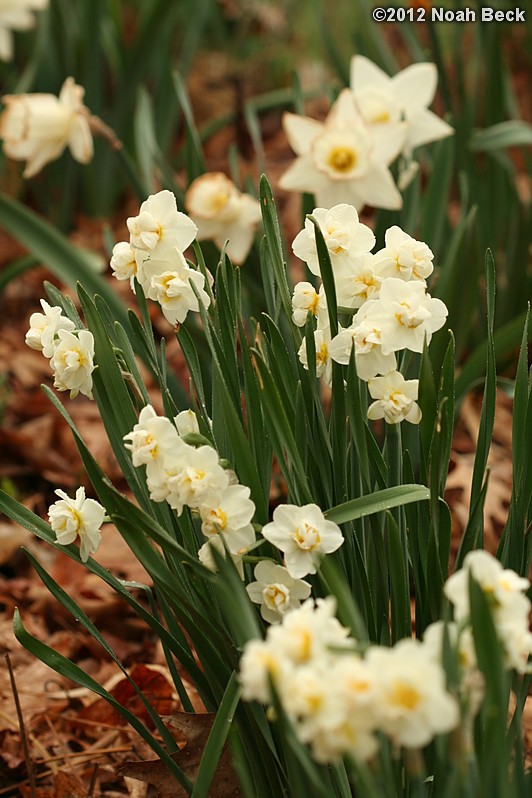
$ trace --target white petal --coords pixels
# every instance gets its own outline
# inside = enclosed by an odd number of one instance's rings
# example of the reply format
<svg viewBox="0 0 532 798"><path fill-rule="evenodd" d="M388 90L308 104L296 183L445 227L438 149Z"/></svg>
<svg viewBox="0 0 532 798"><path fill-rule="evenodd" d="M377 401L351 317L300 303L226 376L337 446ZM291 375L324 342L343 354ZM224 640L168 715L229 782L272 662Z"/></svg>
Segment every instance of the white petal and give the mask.
<svg viewBox="0 0 532 798"><path fill-rule="evenodd" d="M432 63L418 63L408 67L393 77L391 87L399 105L406 111L408 116L411 111L419 110L425 108L432 103L436 89L438 76L436 66Z"/></svg>
<svg viewBox="0 0 532 798"><path fill-rule="evenodd" d="M283 116L282 123L290 145L297 155L303 155L309 152L312 142L322 130L323 124L311 118L286 112Z"/></svg>
<svg viewBox="0 0 532 798"><path fill-rule="evenodd" d="M329 208L340 203L346 203L354 206L357 211L361 210L365 204L365 198L362 192L359 188L360 180L354 181L328 181L328 184L316 192L316 200L319 204Z"/></svg>
<svg viewBox="0 0 532 798"><path fill-rule="evenodd" d="M430 110L421 110L411 118L405 143L405 147L412 149L421 145L444 138L455 133L454 129Z"/></svg>
<svg viewBox="0 0 532 798"><path fill-rule="evenodd" d="M289 191L294 191L315 193L327 186L330 182L326 175L323 174L316 169L310 156L304 156L296 159L295 161L281 177L278 184L280 188Z"/></svg>
<svg viewBox="0 0 532 798"><path fill-rule="evenodd" d="M352 124L356 125L365 124L357 109L354 97L353 92L348 89L343 89L331 109L325 123L327 127L336 126L340 126L345 127Z"/></svg>
<svg viewBox="0 0 532 798"><path fill-rule="evenodd" d="M88 121L84 116L76 115L72 125L69 141L69 147L73 157L80 163L85 164L89 162L93 156L93 141Z"/></svg>
<svg viewBox="0 0 532 798"><path fill-rule="evenodd" d="M388 166L399 154L402 150L404 146L409 127L406 123L397 123L377 126L373 127L372 131L374 138L374 146L372 154L373 159Z"/></svg>
<svg viewBox="0 0 532 798"><path fill-rule="evenodd" d="M249 227L243 227L235 225L227 231L228 243L226 249L227 254L231 260L236 265L241 265L245 260L252 246L254 238L254 230Z"/></svg>
<svg viewBox="0 0 532 798"><path fill-rule="evenodd" d="M351 89L355 91L370 86L375 86L385 88L389 85L391 78L373 62L364 56L356 55L351 60L350 74L351 76Z"/></svg>
<svg viewBox="0 0 532 798"><path fill-rule="evenodd" d="M33 177L48 163L59 157L63 151L65 145L62 141L59 144L55 143L49 144L43 144L29 157L22 176L26 179Z"/></svg>
<svg viewBox="0 0 532 798"><path fill-rule="evenodd" d="M372 167L364 177L358 181L358 188L363 196L366 204L385 209L396 210L402 208L402 199L389 170L382 166L373 163Z"/></svg>

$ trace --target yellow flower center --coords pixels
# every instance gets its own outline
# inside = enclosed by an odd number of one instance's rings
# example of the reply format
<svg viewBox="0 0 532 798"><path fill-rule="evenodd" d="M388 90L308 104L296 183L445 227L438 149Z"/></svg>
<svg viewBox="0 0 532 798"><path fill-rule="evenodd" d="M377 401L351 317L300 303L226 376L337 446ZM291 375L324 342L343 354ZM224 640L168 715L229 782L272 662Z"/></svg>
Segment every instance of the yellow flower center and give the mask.
<svg viewBox="0 0 532 798"><path fill-rule="evenodd" d="M326 343L323 343L320 347L316 352L316 361L317 365L321 366L326 364L329 358L328 347Z"/></svg>
<svg viewBox="0 0 532 798"><path fill-rule="evenodd" d="M388 123L391 118L389 113L386 109L372 115L370 121L374 124L381 124Z"/></svg>
<svg viewBox="0 0 532 798"><path fill-rule="evenodd" d="M328 161L328 165L334 170L340 173L345 173L351 171L356 166L357 160L357 155L354 150L344 146L338 146L333 148L329 154Z"/></svg>
<svg viewBox="0 0 532 798"><path fill-rule="evenodd" d="M409 685L399 681L396 683L391 696L392 703L401 707L407 710L413 710L417 707L421 700L421 696L419 692Z"/></svg>

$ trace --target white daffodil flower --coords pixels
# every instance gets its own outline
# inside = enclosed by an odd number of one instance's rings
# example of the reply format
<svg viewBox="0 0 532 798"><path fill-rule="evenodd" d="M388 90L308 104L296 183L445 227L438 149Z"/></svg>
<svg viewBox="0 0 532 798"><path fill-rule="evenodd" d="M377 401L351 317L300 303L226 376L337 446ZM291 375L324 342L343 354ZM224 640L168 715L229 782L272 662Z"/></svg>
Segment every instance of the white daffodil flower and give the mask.
<svg viewBox="0 0 532 798"><path fill-rule="evenodd" d="M303 116L287 113L283 115L283 125L290 144L298 157L280 179L279 186L285 190L314 193L319 207L328 208L346 202L359 210L366 204L381 208L396 209L401 208L402 200L388 167L401 151L404 145L405 125L401 122L382 128L371 127L366 124L357 110L352 93L347 89L340 94L324 123Z"/></svg>
<svg viewBox="0 0 532 798"><path fill-rule="evenodd" d="M330 356L329 347L331 340L329 327L325 327L314 330L316 369L316 378L322 377L328 386L332 384L332 360ZM305 337L298 351L298 358L306 370L308 370L307 342Z"/></svg>
<svg viewBox="0 0 532 798"><path fill-rule="evenodd" d="M62 545L72 544L79 536L80 548L80 556L83 562L87 561L90 554L95 553L101 540L100 528L104 520L105 514L105 508L95 500L86 498L84 487L79 487L73 500L65 492L59 489L54 492L61 498L50 506L48 512L51 527L56 535L57 542Z"/></svg>
<svg viewBox="0 0 532 798"><path fill-rule="evenodd" d="M177 210L176 198L170 190L163 190L151 196L141 204L138 216L128 218L126 223L130 234L130 243L133 248L142 251L151 257L162 259L173 259L176 248L181 253L190 245L196 236L197 228L193 221L185 214Z"/></svg>
<svg viewBox="0 0 532 798"><path fill-rule="evenodd" d="M329 345L329 354L331 359L343 365L349 365L352 350L354 345L357 374L359 378L366 381L378 374L385 374L396 369L396 360L394 352L383 353L381 343L381 335L378 320L372 320L366 317L366 308L371 307L369 302L356 314L350 327L342 330L332 340Z"/></svg>
<svg viewBox="0 0 532 798"><path fill-rule="evenodd" d="M4 96L3 101L6 107L0 116L0 134L6 156L15 160L26 160L26 166L23 173L24 178L34 177L47 163L58 158L68 144L74 159L86 165L93 157L93 142L89 123L90 111L83 105L84 87L78 86L70 76L65 82L58 97L51 94L25 94Z"/></svg>
<svg viewBox="0 0 532 798"><path fill-rule="evenodd" d="M371 397L375 400L367 410L368 419L375 420L384 418L387 424L396 424L406 420L416 425L421 419L421 411L415 400L418 398L419 380L405 380L402 374L397 371L392 371L383 376L370 378L367 383Z"/></svg>
<svg viewBox="0 0 532 798"><path fill-rule="evenodd" d="M75 329L74 323L69 319L62 315L61 307L50 306L43 298L40 301L44 313L33 313L29 319L30 327L26 334L25 343L31 348L42 352L47 359L53 356L56 336L60 329L70 331Z"/></svg>
<svg viewBox="0 0 532 798"><path fill-rule="evenodd" d="M113 272L113 276L119 281L128 280L132 282L138 271L138 265L136 259L135 251L128 242L118 242L113 248L110 263L111 268Z"/></svg>
<svg viewBox="0 0 532 798"><path fill-rule="evenodd" d="M374 264L382 278L393 277L402 279L406 281L417 280L424 282L434 269L433 260L434 256L428 245L411 237L397 226L393 226L385 232L385 247L374 254Z"/></svg>
<svg viewBox="0 0 532 798"><path fill-rule="evenodd" d="M297 579L316 572L321 555L330 553L337 550L344 542L343 536L339 527L333 522L326 520L320 508L314 504L308 504L302 507L287 504L278 506L274 511L272 521L264 526L262 530L263 537L285 553L285 565L290 575Z"/></svg>
<svg viewBox="0 0 532 798"><path fill-rule="evenodd" d="M443 667L432 659L430 654L418 640L402 639L392 648L372 645L366 655L366 663L375 676L376 684L374 708L378 725L396 744L408 748L421 748L428 744L435 735L447 733L456 727L461 719L457 701L446 691L446 676Z"/></svg>
<svg viewBox="0 0 532 798"><path fill-rule="evenodd" d="M234 264L241 265L245 260L252 245L257 227L261 219L260 202L248 194L240 192L231 180L222 173L205 173L192 182L186 194L185 203L187 210L198 229L197 237L199 241L210 239L221 249L226 245L225 251Z"/></svg>
<svg viewBox="0 0 532 798"><path fill-rule="evenodd" d="M209 570L216 573L217 569L216 562L213 553L213 548L225 560L227 556L227 551L220 536L214 536L209 538L205 544L198 550L198 560ZM230 552L230 557L241 579L244 580L244 574L242 558L242 554L235 554Z"/></svg>
<svg viewBox="0 0 532 798"><path fill-rule="evenodd" d="M344 203L330 208L314 208L312 215L318 224L329 252L331 263L335 277L351 265L356 263L370 252L375 244L374 232L360 221L355 207ZM315 226L311 219L306 218L304 229L295 238L292 245L293 252L297 257L306 262L311 272L316 275L320 275L320 270L315 237Z"/></svg>
<svg viewBox="0 0 532 798"><path fill-rule="evenodd" d="M35 17L33 12L47 8L50 0L0 0L0 60L5 61L11 61L14 55L13 38L13 31L24 31L33 28L35 24Z"/></svg>
<svg viewBox="0 0 532 798"><path fill-rule="evenodd" d="M217 502L213 504L202 504L199 509L202 522L202 532L207 538L219 534L223 535L225 541L231 553L238 554L248 549L255 542L256 536L251 521L255 513L255 504L250 498L250 489L246 486L238 484L227 486L221 494Z"/></svg>
<svg viewBox="0 0 532 798"><path fill-rule="evenodd" d="M416 147L451 135L455 132L448 124L427 108L434 99L438 78L436 66L431 63L420 63L411 65L391 78L375 64L364 56L356 55L351 60L351 88L359 111L365 122L373 128L383 129L395 126L400 119L406 122L406 136L404 142L404 151L409 154Z"/></svg>
<svg viewBox="0 0 532 798"><path fill-rule="evenodd" d="M412 351L422 353L424 341L429 345L432 334L444 326L448 313L447 308L441 300L432 297L427 293L425 283L418 280L405 281L398 278L385 278L381 285L379 297L371 307L370 316L381 318L381 341L384 352L395 351L406 348Z"/></svg>
<svg viewBox="0 0 532 798"><path fill-rule="evenodd" d="M162 312L171 325L184 322L189 311L199 311L199 300L206 307L210 304L210 297L204 290L205 281L203 274L185 265L178 264L177 268L171 264L166 264L167 270L160 273L155 273L151 278L148 293L149 297L159 302ZM199 299L193 289L192 283L199 293ZM151 265L162 263L150 260ZM144 276L146 273L146 267L144 267Z"/></svg>
<svg viewBox="0 0 532 798"><path fill-rule="evenodd" d="M94 354L94 339L92 333L87 330L81 330L75 334L65 329L60 329L57 334L58 340L55 345L50 364L54 374L54 386L60 391L70 390L70 398L75 398L79 392L92 399L92 373L95 367L93 362Z"/></svg>
<svg viewBox="0 0 532 798"><path fill-rule="evenodd" d="M311 592L311 586L305 581L292 578L286 568L269 560L263 560L256 565L254 572L255 581L246 586L246 591L253 602L261 605L260 610L262 618L269 623L278 623L288 610L298 608L303 600L307 599Z"/></svg>
<svg viewBox="0 0 532 798"><path fill-rule="evenodd" d="M151 405L146 405L140 412L138 420L132 431L124 436L125 447L131 451L133 465L136 467L149 464L156 460L162 462L165 456L173 452L179 443L177 430L169 419L164 416L159 416Z"/></svg>

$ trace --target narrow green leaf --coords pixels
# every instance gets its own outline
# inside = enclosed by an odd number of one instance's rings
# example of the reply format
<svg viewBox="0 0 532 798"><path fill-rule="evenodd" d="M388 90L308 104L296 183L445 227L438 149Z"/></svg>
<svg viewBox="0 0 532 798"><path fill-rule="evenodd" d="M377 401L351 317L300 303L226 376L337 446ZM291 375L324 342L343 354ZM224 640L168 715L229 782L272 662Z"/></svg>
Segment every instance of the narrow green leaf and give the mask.
<svg viewBox="0 0 532 798"><path fill-rule="evenodd" d="M339 524L413 502L423 501L431 498L429 489L421 485L401 485L389 488L358 498L337 506L325 512L327 519Z"/></svg>

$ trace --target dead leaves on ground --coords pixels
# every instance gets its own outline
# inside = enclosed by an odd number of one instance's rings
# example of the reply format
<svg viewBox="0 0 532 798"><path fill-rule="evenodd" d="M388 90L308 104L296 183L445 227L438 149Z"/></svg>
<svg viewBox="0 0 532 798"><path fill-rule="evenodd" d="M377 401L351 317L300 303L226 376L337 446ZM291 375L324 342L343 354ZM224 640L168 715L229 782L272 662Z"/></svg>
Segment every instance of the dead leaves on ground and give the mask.
<svg viewBox="0 0 532 798"><path fill-rule="evenodd" d="M171 757L191 781L195 780L206 743L216 715L209 713L196 714L179 712L164 719L173 737L183 747ZM124 776L136 779L151 785L157 790L158 798L187 798L188 794L160 759L142 762L125 762L118 770ZM226 746L219 760L211 785L209 794L218 798L235 798L241 794L236 775L232 766L230 748Z"/></svg>

